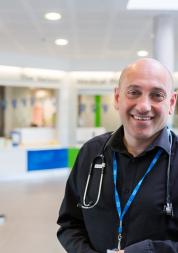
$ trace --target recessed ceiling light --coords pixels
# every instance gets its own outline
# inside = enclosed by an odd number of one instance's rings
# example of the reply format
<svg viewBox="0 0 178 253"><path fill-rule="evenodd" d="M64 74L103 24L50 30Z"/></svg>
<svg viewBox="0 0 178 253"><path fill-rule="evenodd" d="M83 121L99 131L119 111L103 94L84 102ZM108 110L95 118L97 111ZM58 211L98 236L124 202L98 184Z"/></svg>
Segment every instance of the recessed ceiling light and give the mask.
<svg viewBox="0 0 178 253"><path fill-rule="evenodd" d="M127 9L134 10L174 10L172 11L178 10L178 1L172 0L167 1L159 0L129 0L127 5Z"/></svg>
<svg viewBox="0 0 178 253"><path fill-rule="evenodd" d="M63 46L67 45L69 43L67 39L56 39L55 42L56 45Z"/></svg>
<svg viewBox="0 0 178 253"><path fill-rule="evenodd" d="M143 57L147 56L148 55L148 51L144 50L139 50L137 53L138 56Z"/></svg>
<svg viewBox="0 0 178 253"><path fill-rule="evenodd" d="M61 19L62 17L60 13L52 12L47 13L45 15L45 19L55 21Z"/></svg>

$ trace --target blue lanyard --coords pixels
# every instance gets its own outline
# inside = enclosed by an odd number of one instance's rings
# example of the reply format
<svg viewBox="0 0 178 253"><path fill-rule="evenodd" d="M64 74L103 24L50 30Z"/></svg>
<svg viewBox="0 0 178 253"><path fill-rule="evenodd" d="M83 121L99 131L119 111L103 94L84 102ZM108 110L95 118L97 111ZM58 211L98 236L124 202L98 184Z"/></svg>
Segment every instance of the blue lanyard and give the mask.
<svg viewBox="0 0 178 253"><path fill-rule="evenodd" d="M117 212L120 220L118 228L118 248L120 251L120 247L122 236L122 223L124 216L128 210L136 195L143 181L147 175L153 168L160 156L162 152L162 150L158 150L158 151L151 162L147 170L143 176L135 187L130 196L122 212L121 209L121 205L119 195L117 189L117 166L116 155L114 152L113 161L113 176L114 184L115 200Z"/></svg>

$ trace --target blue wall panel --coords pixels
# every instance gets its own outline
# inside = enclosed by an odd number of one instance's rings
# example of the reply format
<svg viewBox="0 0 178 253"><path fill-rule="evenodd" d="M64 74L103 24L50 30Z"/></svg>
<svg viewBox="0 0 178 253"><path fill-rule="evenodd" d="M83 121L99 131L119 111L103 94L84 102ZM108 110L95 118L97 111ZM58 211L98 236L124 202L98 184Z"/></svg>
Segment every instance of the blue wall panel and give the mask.
<svg viewBox="0 0 178 253"><path fill-rule="evenodd" d="M68 149L51 149L47 150L35 150L27 151L27 167L28 171L41 170L49 169L62 168L68 167Z"/></svg>

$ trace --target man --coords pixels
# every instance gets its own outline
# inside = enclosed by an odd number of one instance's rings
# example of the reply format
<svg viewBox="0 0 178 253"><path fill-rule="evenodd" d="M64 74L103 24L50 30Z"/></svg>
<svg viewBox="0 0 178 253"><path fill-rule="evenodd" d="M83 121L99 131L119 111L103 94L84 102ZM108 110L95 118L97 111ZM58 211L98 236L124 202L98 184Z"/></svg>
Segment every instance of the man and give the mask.
<svg viewBox="0 0 178 253"><path fill-rule="evenodd" d="M143 58L130 65L122 72L119 83L119 87L115 89L115 107L118 111L123 125L112 134L108 133L94 138L86 143L81 149L67 183L64 199L59 214L58 223L61 227L56 235L68 253L104 253L110 250L122 253L172 253L178 252L178 185L176 181L178 174L178 139L174 133L167 128L168 117L173 113L176 102L176 94L173 90L173 80L169 71L156 60L149 58ZM95 163L88 185L87 180L90 164L94 159ZM101 167L105 162L104 175L100 177ZM104 154L104 162L101 157L96 156ZM101 190L99 186L102 180ZM88 186L86 192L86 183Z"/></svg>

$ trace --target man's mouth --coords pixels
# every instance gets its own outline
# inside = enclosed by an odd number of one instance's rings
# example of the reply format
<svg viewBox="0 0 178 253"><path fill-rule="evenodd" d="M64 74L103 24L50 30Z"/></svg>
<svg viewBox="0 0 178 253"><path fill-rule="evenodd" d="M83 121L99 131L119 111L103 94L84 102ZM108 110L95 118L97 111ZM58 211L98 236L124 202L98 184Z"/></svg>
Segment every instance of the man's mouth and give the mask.
<svg viewBox="0 0 178 253"><path fill-rule="evenodd" d="M153 119L153 117L152 116L138 115L131 115L135 120L144 121L148 121Z"/></svg>

